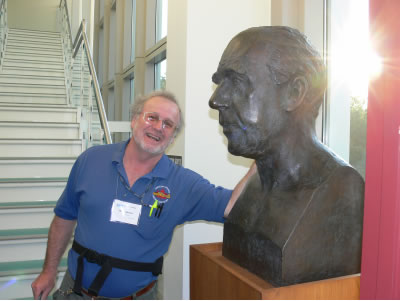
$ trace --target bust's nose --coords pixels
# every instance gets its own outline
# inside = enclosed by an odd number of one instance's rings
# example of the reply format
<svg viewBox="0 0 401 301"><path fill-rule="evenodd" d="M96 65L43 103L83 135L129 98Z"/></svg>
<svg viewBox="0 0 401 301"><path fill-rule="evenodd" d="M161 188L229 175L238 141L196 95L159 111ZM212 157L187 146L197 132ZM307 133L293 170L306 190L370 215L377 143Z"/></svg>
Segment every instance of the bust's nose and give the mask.
<svg viewBox="0 0 401 301"><path fill-rule="evenodd" d="M210 99L209 102L209 106L213 109L218 110L228 106L228 104L227 103L220 94L221 87L217 87Z"/></svg>

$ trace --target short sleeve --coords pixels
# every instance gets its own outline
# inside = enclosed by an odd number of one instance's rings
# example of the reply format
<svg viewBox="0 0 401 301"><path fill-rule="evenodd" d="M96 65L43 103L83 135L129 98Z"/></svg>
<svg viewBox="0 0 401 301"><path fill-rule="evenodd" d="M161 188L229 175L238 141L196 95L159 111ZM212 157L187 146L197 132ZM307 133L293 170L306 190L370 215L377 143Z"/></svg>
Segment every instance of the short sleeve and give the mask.
<svg viewBox="0 0 401 301"><path fill-rule="evenodd" d="M187 193L183 208L183 215L184 219L183 222L187 221L200 220L219 222L224 222L224 211L232 195L232 191L219 186L217 187L199 175L193 172L189 172L186 177Z"/></svg>
<svg viewBox="0 0 401 301"><path fill-rule="evenodd" d="M77 191L77 184L80 180L81 171L85 155L84 152L75 162L72 168L68 179L67 184L63 192L58 200L54 210L55 215L61 218L69 220L73 220L77 219L79 207L80 198L79 191Z"/></svg>

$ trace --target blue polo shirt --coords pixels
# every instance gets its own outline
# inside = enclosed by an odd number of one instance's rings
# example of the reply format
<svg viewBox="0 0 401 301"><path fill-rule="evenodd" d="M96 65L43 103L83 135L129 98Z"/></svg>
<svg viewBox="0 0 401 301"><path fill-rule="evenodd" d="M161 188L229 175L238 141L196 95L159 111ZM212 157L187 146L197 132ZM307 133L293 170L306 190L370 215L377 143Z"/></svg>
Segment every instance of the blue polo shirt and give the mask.
<svg viewBox="0 0 401 301"><path fill-rule="evenodd" d="M232 191L211 184L198 174L188 169L176 165L164 154L152 171L139 179L130 187L123 163L123 156L128 142L92 147L80 155L72 169L65 189L53 211L58 217L69 220L77 220L77 226L75 230L75 240L83 246L117 258L140 262L153 262L167 252L175 227L187 221L200 220L224 222L223 214L231 195ZM113 268L98 295L114 298L130 295L157 278L150 272L136 272ZM112 204L116 200L136 204L142 204L138 225L121 222L111 221ZM87 290L100 268L97 264L89 263L85 260L82 286ZM68 269L75 280L78 254L70 249L68 256ZM157 201L164 206L159 217L154 216L157 210L149 208Z"/></svg>

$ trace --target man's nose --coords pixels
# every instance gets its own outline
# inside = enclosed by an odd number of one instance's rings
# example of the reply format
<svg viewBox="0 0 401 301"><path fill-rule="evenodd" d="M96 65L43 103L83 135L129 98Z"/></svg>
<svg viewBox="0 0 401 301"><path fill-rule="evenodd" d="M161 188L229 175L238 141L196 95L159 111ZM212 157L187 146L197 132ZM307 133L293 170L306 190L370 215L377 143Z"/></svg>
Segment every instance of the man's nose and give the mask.
<svg viewBox="0 0 401 301"><path fill-rule="evenodd" d="M163 129L163 120L159 119L160 120L155 121L152 123L152 127L160 131L164 130Z"/></svg>

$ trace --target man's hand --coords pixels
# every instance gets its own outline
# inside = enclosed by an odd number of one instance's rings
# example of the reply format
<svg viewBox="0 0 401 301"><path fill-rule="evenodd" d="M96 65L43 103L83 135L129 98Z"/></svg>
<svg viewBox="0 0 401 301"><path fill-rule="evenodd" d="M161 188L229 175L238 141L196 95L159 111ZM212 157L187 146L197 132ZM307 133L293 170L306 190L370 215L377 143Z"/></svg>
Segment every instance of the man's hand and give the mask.
<svg viewBox="0 0 401 301"><path fill-rule="evenodd" d="M33 293L34 299L39 300L43 299L47 299L48 296L52 289L54 288L56 280L57 272L55 273L49 273L42 271L42 272L34 281L31 285Z"/></svg>
<svg viewBox="0 0 401 301"><path fill-rule="evenodd" d="M46 254L43 269L41 273L31 285L34 297L34 299L46 299L48 295L55 285L57 273L57 269L61 258L65 251L72 234L76 221L77 220L65 220L55 215L52 222L49 230Z"/></svg>

